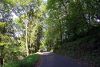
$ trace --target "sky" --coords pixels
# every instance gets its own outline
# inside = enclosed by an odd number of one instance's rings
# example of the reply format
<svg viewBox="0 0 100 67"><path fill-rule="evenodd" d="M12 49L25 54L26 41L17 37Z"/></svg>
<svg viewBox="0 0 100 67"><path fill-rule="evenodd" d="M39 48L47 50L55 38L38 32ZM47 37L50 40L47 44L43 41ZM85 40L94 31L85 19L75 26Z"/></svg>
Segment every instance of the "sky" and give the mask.
<svg viewBox="0 0 100 67"><path fill-rule="evenodd" d="M13 12L11 14L13 18L14 21L15 19L19 17Z"/></svg>
<svg viewBox="0 0 100 67"><path fill-rule="evenodd" d="M45 2L47 2L47 0L42 0Z"/></svg>

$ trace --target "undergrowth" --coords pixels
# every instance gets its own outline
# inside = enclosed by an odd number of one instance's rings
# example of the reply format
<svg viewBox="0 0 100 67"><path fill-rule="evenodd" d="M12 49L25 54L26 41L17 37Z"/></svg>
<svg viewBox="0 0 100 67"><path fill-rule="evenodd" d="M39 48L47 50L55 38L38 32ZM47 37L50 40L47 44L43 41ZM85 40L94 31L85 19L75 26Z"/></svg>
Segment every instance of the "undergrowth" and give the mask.
<svg viewBox="0 0 100 67"><path fill-rule="evenodd" d="M4 63L4 67L34 67L37 62L39 59L39 55L38 54L34 54L29 56L28 56L22 60L16 61L11 61L5 64Z"/></svg>

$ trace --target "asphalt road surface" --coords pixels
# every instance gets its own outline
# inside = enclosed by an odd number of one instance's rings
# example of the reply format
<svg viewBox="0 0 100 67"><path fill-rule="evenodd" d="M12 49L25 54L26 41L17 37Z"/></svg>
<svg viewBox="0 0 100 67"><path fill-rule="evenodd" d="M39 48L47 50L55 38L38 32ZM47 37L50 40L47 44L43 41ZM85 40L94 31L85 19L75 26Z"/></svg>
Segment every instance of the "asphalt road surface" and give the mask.
<svg viewBox="0 0 100 67"><path fill-rule="evenodd" d="M68 58L54 54L54 53L45 52L41 54L41 58L37 66L38 67L91 67L89 64L80 62L76 62L76 61L70 58Z"/></svg>

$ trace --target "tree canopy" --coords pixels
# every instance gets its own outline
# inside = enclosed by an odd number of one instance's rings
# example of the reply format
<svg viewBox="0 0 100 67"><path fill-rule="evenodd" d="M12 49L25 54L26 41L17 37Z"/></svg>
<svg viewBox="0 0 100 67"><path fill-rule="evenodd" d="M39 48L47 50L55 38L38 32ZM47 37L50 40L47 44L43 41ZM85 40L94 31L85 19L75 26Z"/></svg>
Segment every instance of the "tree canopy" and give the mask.
<svg viewBox="0 0 100 67"><path fill-rule="evenodd" d="M94 61L99 67L100 57L99 59L100 49L100 41L99 43L100 35L100 31L99 33L100 27L100 1L98 0L1 0L0 3L0 46L4 46L4 48L2 52L2 56L5 64L9 62L10 60L10 62L18 60L20 56L25 57L28 55L30 55L40 50L43 50L52 51L56 53L69 56L75 58L81 59L85 59L86 58L87 60Z"/></svg>

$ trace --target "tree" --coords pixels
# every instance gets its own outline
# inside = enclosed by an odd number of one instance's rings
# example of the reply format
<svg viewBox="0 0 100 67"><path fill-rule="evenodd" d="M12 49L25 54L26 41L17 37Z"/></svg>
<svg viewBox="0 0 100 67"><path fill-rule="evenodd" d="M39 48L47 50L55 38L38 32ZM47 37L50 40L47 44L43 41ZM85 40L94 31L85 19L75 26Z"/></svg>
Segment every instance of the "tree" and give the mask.
<svg viewBox="0 0 100 67"><path fill-rule="evenodd" d="M99 16L99 11L100 11L98 7L100 6L98 0L92 1L94 0L61 0L63 1L59 0L48 0L47 5L47 18L45 24L46 28L44 36L45 36L44 38L44 42L42 43L47 46L49 50L54 50L54 52L59 53L61 53L74 56L79 56L77 57L84 55L80 53L83 53L88 52L88 49L92 49L88 46L90 45L84 45L80 43L83 43L81 39L83 38L83 39L86 43L85 38L86 37L88 38L90 35L91 37L90 41L91 40L94 39L95 41L95 36L93 39L92 35L94 35L99 28L100 26L98 22L97 21L97 20ZM96 31L93 33L93 32L94 28L95 30ZM87 41L89 40L87 39L86 39ZM83 48L83 49L80 48L84 47ZM88 33L90 32L91 34ZM88 47L90 48L87 48Z"/></svg>
<svg viewBox="0 0 100 67"><path fill-rule="evenodd" d="M0 6L2 6L2 10L1 8L0 11L1 16L0 21L2 21L3 24L5 20L5 23L8 25L4 27L2 26L5 25L0 23L1 24L0 27L1 31L0 29L0 46L2 42L3 45L3 43L7 45L4 48L4 53L3 51L4 57L3 55L4 59L4 62L7 63L10 61L13 61L18 60L19 56L23 56L24 57L26 55L25 50L25 39L24 35L25 35L24 31L25 27L24 28L23 20L26 18L28 18L29 21L28 28L29 26L28 31L28 49L33 48L31 51L31 55L34 51L35 53L39 48L40 42L42 31L42 25L37 22L41 22L40 20L42 13L40 12L41 13L36 13L40 11L40 7L39 9L41 3L40 1L36 1L36 0L33 1L29 0L24 2L19 0L13 1L15 0L4 0ZM30 45L34 45L33 44L37 46L35 47L30 47ZM21 16L25 16L24 18ZM35 32L34 34L32 33Z"/></svg>

